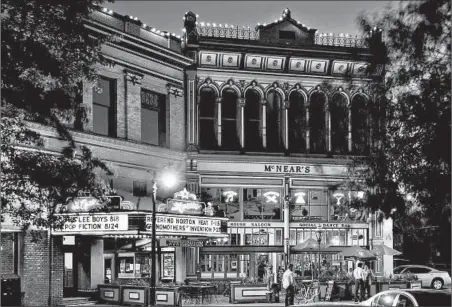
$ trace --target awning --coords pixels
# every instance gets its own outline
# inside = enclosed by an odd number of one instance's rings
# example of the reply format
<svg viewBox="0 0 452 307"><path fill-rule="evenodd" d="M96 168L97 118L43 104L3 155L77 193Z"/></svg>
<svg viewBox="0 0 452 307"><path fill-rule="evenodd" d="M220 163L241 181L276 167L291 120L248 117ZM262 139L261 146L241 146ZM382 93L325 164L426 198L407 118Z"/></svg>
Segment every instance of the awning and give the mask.
<svg viewBox="0 0 452 307"><path fill-rule="evenodd" d="M205 246L200 249L202 254L240 254L261 253L284 253L284 246Z"/></svg>

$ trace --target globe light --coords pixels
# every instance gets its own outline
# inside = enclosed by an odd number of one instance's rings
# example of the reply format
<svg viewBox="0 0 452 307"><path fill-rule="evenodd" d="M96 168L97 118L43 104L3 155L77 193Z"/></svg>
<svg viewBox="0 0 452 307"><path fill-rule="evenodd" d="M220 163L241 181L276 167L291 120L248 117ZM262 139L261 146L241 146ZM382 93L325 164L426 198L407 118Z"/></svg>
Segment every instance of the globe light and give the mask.
<svg viewBox="0 0 452 307"><path fill-rule="evenodd" d="M166 171L162 173L160 177L160 181L165 187L170 188L176 185L177 181L177 178L174 172L168 171Z"/></svg>

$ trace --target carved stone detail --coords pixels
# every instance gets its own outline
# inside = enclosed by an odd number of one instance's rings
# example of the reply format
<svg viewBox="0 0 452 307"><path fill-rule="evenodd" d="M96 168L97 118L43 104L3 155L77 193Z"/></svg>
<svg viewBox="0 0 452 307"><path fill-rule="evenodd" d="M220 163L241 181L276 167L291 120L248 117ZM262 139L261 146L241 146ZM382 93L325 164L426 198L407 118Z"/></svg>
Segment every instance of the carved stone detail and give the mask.
<svg viewBox="0 0 452 307"><path fill-rule="evenodd" d="M133 71L129 70L124 70L124 74L127 82L132 82L133 85L140 85L144 77L144 75L138 72Z"/></svg>

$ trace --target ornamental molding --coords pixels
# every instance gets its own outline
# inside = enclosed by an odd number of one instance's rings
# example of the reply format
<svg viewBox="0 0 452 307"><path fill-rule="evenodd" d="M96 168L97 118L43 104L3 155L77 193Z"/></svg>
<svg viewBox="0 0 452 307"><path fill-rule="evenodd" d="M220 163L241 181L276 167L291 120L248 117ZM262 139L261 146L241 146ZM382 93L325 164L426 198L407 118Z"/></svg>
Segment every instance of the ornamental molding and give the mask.
<svg viewBox="0 0 452 307"><path fill-rule="evenodd" d="M107 147L124 152L130 152L143 155L158 157L181 161L186 158L186 154L160 147L132 142L125 140L100 136L87 132L70 131L71 134L77 144L92 146ZM38 131L42 136L51 138L60 139L60 137L56 130L52 127L47 126L31 122L26 122L27 126L31 129Z"/></svg>
<svg viewBox="0 0 452 307"><path fill-rule="evenodd" d="M231 77L227 82L224 83L220 89L220 94L221 98L223 95L223 91L226 89L231 89L235 91L237 95L238 98L242 96L242 92L240 87L238 86L241 84L237 84Z"/></svg>
<svg viewBox="0 0 452 307"><path fill-rule="evenodd" d="M141 73L136 71L133 71L129 69L125 69L124 72L124 76L125 74L126 81L132 82L133 85L141 85L141 83L144 77L144 74Z"/></svg>

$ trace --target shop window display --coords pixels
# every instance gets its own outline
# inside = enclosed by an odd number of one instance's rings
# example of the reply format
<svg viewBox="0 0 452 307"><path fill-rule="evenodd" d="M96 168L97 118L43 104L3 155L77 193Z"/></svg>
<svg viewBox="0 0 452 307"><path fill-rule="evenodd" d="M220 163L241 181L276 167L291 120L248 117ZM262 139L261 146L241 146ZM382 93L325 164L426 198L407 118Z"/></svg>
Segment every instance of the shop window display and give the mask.
<svg viewBox="0 0 452 307"><path fill-rule="evenodd" d="M327 192L322 190L297 189L292 191L291 206L291 221L310 220L317 220L324 221L328 220L328 211Z"/></svg>
<svg viewBox="0 0 452 307"><path fill-rule="evenodd" d="M239 189L230 188L226 189L216 188L201 188L201 200L206 203L211 203L213 207L219 206L217 207L223 211L224 211L226 217L232 220L241 220L240 212L239 193Z"/></svg>
<svg viewBox="0 0 452 307"><path fill-rule="evenodd" d="M281 189L243 189L243 208L244 220L253 220L257 219L262 220L281 220Z"/></svg>

